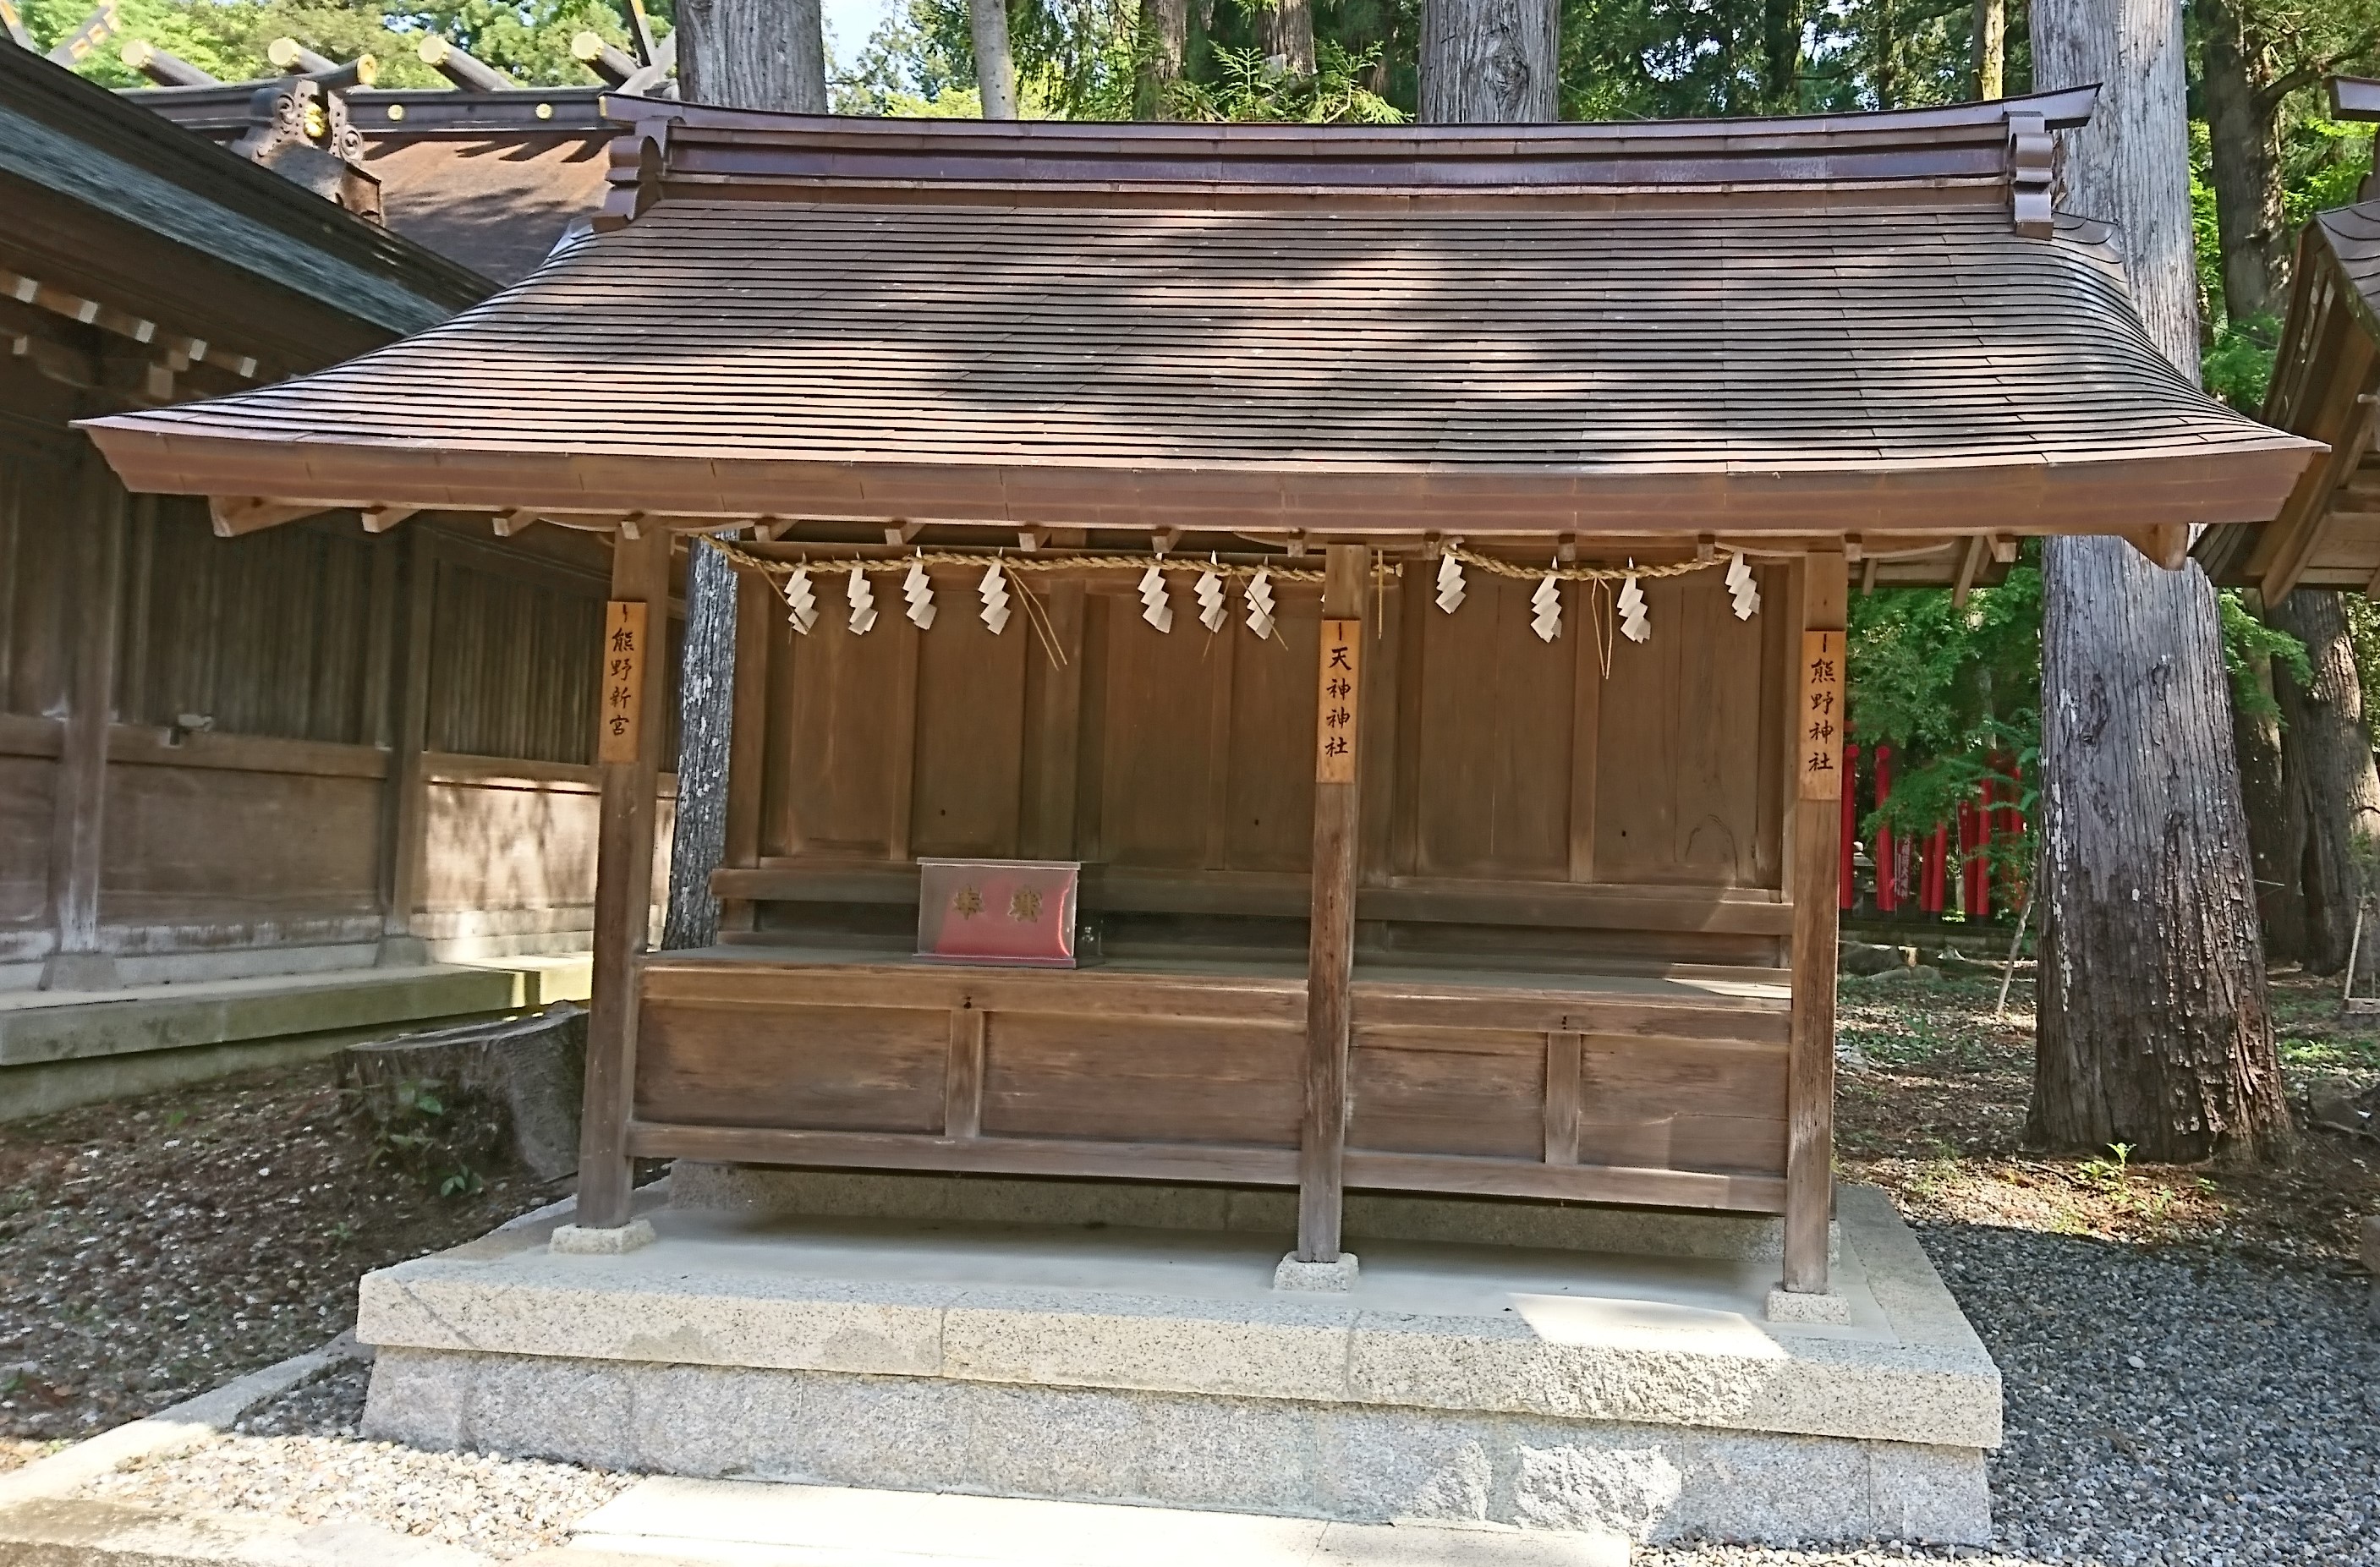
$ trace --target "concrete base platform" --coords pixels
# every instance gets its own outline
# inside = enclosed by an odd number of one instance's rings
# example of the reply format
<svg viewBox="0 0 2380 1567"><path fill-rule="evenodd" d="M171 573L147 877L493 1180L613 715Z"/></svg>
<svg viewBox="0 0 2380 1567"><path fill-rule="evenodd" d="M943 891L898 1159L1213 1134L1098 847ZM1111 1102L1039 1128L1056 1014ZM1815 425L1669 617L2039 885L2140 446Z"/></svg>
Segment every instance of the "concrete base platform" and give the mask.
<svg viewBox="0 0 2380 1567"><path fill-rule="evenodd" d="M0 1123L240 1072L334 1054L345 1046L403 1028L528 1009L585 994L584 956L533 959L507 965L422 965L244 977L100 990L31 990L0 992Z"/></svg>
<svg viewBox="0 0 2380 1567"><path fill-rule="evenodd" d="M522 1567L595 1567L605 1562L648 1567L886 1567L892 1563L962 1567L1627 1567L1628 1544L1615 1536L1420 1524L1370 1525L1163 1509L747 1482L653 1478L641 1482L579 1524L569 1546L534 1555Z"/></svg>
<svg viewBox="0 0 2380 1567"><path fill-rule="evenodd" d="M652 1207L653 1245L618 1256L556 1255L545 1242L560 1212L365 1278L358 1336L378 1347L365 1434L435 1448L479 1448L668 1474L1160 1506L1378 1524L1404 1520L1767 1542L1884 1538L1980 1542L1990 1535L1984 1453L2001 1439L1998 1370L1882 1193L1844 1189L1837 1276L1849 1320L1840 1325L1765 1320L1775 1262L1730 1255L1648 1257L1408 1239L1348 1223L1365 1265L1345 1294L1281 1294L1271 1287L1288 1236L1261 1230L990 1223ZM1533 1206L1399 1197L1408 1232L1460 1223L1481 1234Z"/></svg>

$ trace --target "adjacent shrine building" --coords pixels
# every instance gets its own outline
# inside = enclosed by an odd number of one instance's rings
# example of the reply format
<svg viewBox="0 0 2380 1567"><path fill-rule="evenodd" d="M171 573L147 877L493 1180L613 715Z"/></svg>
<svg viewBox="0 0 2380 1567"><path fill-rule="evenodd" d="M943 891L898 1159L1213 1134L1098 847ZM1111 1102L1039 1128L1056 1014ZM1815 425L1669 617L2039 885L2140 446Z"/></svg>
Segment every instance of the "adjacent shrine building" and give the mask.
<svg viewBox="0 0 2380 1567"><path fill-rule="evenodd" d="M606 533L613 541L596 985L578 1228L627 1225L630 1158L1295 1186L1301 1217L1285 1283L1330 1282L1346 1188L1783 1215L1782 1317L1828 1317L1840 662L1847 582L1876 562L1984 556L2018 535L2114 531L2177 565L2191 526L2270 517L2318 448L2225 409L2160 358L2132 312L2107 230L2049 210L2049 134L2088 117L2089 90L1928 111L1784 121L1412 128L870 121L759 115L621 98L600 232L497 298L334 369L204 403L115 414L84 426L134 491L206 496L238 528L292 525L324 509L437 510ZM666 664L636 641L668 600L674 551L722 529L743 577L722 945L698 953L642 951ZM918 962L919 916L1029 921L1045 906L920 876L920 860L1080 862L1077 968Z"/></svg>

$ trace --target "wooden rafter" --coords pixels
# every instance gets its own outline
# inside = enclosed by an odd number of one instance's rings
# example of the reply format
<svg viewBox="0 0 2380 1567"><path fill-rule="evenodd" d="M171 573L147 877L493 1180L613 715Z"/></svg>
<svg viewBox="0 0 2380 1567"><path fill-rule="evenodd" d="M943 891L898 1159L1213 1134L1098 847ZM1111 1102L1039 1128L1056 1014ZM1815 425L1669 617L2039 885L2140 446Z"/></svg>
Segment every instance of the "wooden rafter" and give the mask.
<svg viewBox="0 0 2380 1567"><path fill-rule="evenodd" d="M214 533L221 538L237 537L321 513L328 508L316 504L299 502L294 503L250 497L247 498L210 498L209 506Z"/></svg>

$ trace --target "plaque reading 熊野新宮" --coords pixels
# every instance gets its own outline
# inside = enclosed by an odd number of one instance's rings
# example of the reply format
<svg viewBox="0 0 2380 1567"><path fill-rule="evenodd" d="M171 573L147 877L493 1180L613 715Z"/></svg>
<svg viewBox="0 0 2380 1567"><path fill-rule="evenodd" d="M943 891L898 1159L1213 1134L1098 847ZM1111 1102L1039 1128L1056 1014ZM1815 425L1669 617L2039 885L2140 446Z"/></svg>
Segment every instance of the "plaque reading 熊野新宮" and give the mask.
<svg viewBox="0 0 2380 1567"><path fill-rule="evenodd" d="M638 759L641 742L641 705L646 650L648 604L643 602L614 601L607 603L599 735L598 760L604 764L632 764Z"/></svg>

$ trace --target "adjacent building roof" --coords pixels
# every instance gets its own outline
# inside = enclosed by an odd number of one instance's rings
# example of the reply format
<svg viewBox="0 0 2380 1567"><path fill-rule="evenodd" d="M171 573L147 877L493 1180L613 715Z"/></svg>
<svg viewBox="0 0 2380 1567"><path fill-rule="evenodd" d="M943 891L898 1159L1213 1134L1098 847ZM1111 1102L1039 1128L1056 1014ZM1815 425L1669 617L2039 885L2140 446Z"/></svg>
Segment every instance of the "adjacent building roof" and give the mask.
<svg viewBox="0 0 2380 1567"><path fill-rule="evenodd" d="M2380 200L2317 213L2301 236L2292 278L2291 297L2264 412L2266 421L2329 444L2325 457L2309 467L2270 526L2245 525L2208 529L2192 552L2219 583L2258 588L2269 603L2299 587L2351 589L2380 594L2380 456L2375 456L2374 396L2380 396ZM2380 81L2337 78L2331 84L2334 110L2341 118L2380 120Z"/></svg>
<svg viewBox="0 0 2380 1567"><path fill-rule="evenodd" d="M2316 448L2211 401L2160 358L2132 311L2104 226L2048 216L2046 130L2087 118L2090 91L1953 109L1788 120L1478 128L918 122L748 114L619 99L606 228L489 303L401 344L322 373L223 400L100 420L91 431L134 487L327 504L390 504L580 513L1358 531L1918 534L2078 531L2269 516Z"/></svg>
<svg viewBox="0 0 2380 1567"><path fill-rule="evenodd" d="M538 267L574 224L582 224L601 206L605 188L604 150L618 129L599 113L601 90L583 87L527 88L490 92L448 89L378 90L346 86L334 93L360 167L377 180L381 212L386 226L499 284L517 282ZM264 82L127 90L118 95L207 140L228 145L249 134L260 111L253 102Z"/></svg>
<svg viewBox="0 0 2380 1567"><path fill-rule="evenodd" d="M0 45L0 260L19 299L35 304L30 289L60 291L212 344L216 364L236 354L261 362L264 375L316 367L432 326L492 292L488 280L196 138L29 51Z"/></svg>

